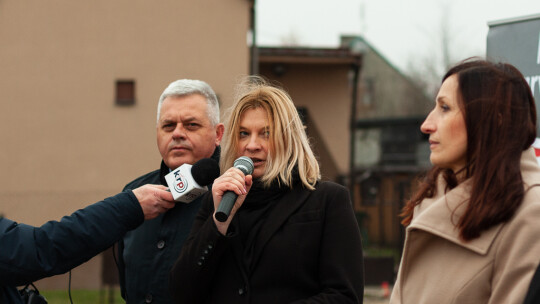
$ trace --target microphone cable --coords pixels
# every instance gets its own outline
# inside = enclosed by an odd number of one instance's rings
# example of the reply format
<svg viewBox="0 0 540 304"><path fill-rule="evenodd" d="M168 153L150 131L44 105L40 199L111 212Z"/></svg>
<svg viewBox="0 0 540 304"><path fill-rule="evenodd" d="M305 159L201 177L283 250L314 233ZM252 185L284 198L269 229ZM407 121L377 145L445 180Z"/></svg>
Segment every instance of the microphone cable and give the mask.
<svg viewBox="0 0 540 304"><path fill-rule="evenodd" d="M68 293L69 299L71 304L73 304L71 293L71 270L69 271L68 286Z"/></svg>
<svg viewBox="0 0 540 304"><path fill-rule="evenodd" d="M118 273L120 270L119 264L117 256L116 247L118 243L119 242L115 242L112 246L112 253L115 264L117 268ZM124 297L127 304L128 302L128 296L126 291Z"/></svg>

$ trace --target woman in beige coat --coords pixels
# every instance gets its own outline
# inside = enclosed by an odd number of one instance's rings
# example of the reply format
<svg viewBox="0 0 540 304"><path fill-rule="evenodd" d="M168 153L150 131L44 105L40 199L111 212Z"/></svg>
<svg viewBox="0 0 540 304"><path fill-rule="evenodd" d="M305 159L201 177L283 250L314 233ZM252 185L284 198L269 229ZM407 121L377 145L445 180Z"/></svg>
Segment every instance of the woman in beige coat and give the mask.
<svg viewBox="0 0 540 304"><path fill-rule="evenodd" d="M536 137L536 111L531 90L520 72L511 65L477 60L467 60L450 69L445 76L436 100L436 105L421 127L422 132L428 134L431 152L430 157L433 167L419 186L418 191L406 205L403 211L406 239L398 276L390 302L411 304L430 303L522 303L534 272L540 260L540 169L531 145Z"/></svg>

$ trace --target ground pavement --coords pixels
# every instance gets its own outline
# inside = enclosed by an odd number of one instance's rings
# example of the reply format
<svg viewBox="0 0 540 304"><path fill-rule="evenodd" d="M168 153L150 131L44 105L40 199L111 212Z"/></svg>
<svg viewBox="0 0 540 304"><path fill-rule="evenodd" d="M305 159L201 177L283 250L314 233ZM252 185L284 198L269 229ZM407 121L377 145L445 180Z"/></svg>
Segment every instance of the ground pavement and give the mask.
<svg viewBox="0 0 540 304"><path fill-rule="evenodd" d="M365 286L364 291L364 304L388 304L389 302L389 297L391 293L391 286Z"/></svg>

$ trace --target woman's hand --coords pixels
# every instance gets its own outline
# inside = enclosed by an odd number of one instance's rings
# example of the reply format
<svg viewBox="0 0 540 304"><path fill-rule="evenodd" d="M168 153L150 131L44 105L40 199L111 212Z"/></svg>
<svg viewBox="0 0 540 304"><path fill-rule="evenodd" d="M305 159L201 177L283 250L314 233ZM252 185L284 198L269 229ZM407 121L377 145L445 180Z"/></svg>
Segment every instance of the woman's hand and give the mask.
<svg viewBox="0 0 540 304"><path fill-rule="evenodd" d="M214 213L213 218L219 232L223 235L225 235L232 219L238 209L243 204L244 200L252 185L252 175L245 176L241 170L231 167L221 176L214 180L212 188L212 193L214 205L214 210L217 210L220 203L225 192L230 191L237 193L238 197L234 205L228 218L224 223L217 220Z"/></svg>

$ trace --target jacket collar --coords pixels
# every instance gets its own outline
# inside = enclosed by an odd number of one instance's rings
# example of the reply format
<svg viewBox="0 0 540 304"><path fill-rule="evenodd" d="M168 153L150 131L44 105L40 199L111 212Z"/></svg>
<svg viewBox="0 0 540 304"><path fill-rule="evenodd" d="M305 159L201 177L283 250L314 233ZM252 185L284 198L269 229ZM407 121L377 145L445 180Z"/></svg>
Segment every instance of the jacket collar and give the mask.
<svg viewBox="0 0 540 304"><path fill-rule="evenodd" d="M491 245L504 224L504 223L499 224L481 233L480 237L466 242L460 238L459 231L456 226L467 207L471 183L470 179L463 182L453 189L445 193L444 192L446 185L443 178L440 176L437 184L437 193L435 197L426 199L414 209L414 217L411 223L407 228L407 232L409 233L416 229L421 230L445 239L479 254L483 255L487 253ZM538 164L533 149L530 148L522 153L521 162L521 169L522 175L525 185L531 186L534 183L533 172L538 173Z"/></svg>

